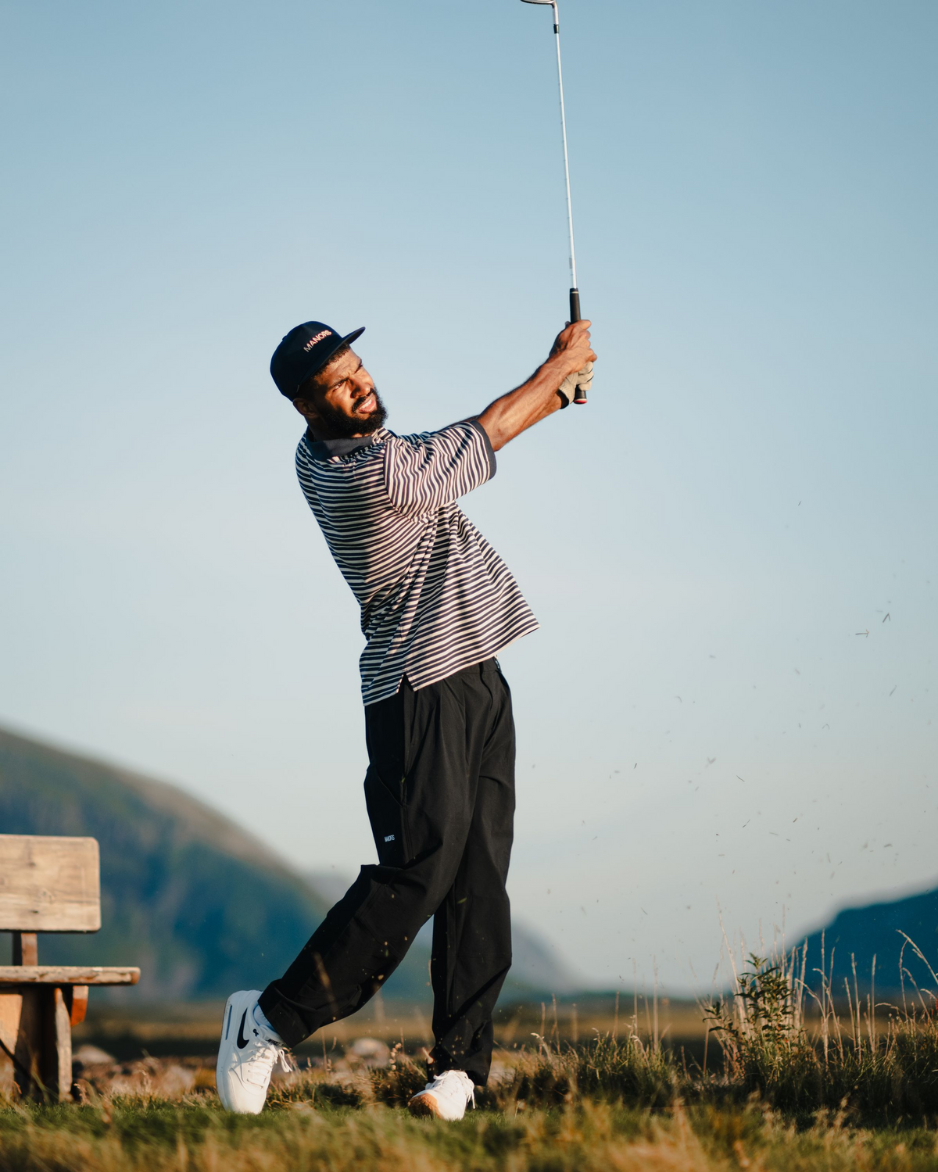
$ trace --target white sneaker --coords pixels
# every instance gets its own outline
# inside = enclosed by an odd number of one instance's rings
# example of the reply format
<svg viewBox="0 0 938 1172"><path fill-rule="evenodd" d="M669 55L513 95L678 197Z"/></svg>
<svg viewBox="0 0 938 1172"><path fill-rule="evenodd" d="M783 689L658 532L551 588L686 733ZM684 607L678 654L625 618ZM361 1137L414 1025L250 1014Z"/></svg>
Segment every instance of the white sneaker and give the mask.
<svg viewBox="0 0 938 1172"><path fill-rule="evenodd" d="M223 1107L231 1112L258 1114L263 1108L274 1065L278 1060L286 1072L292 1069L280 1037L264 1029L255 1019L254 1012L258 1004L259 990L238 991L229 997L226 1004L216 1070L216 1088Z"/></svg>
<svg viewBox="0 0 938 1172"><path fill-rule="evenodd" d="M459 1070L447 1070L431 1080L422 1091L413 1096L408 1105L414 1115L431 1115L447 1121L457 1121L464 1117L467 1105L471 1101L475 1107L474 1092L475 1086L467 1074Z"/></svg>

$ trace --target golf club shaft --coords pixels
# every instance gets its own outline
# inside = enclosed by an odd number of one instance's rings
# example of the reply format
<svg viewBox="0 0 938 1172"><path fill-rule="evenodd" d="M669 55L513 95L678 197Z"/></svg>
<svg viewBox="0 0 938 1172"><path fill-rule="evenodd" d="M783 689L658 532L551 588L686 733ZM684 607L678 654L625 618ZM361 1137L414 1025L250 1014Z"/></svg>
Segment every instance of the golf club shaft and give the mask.
<svg viewBox="0 0 938 1172"><path fill-rule="evenodd" d="M559 12L555 2L553 6L554 18L554 30L556 45L561 124L563 147L571 273L570 306L570 323L581 320L579 293L577 282L571 193L565 115L559 27ZM578 386L575 393L574 402L581 405L587 402L586 391Z"/></svg>

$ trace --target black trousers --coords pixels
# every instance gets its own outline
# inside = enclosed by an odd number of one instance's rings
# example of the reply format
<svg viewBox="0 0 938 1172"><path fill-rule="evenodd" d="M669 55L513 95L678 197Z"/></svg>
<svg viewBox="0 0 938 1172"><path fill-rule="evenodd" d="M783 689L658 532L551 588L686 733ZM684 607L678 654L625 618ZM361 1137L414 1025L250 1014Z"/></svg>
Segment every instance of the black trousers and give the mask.
<svg viewBox="0 0 938 1172"><path fill-rule="evenodd" d="M435 1046L431 1054L433 1074L452 1068L462 1069L481 1087L488 1077L493 1041L492 1012L511 962L510 908L505 886L513 834L515 741L509 689L494 658L415 692L405 680L398 695L365 707L369 761L364 790L380 863L363 866L351 888L329 913L282 978L273 982L259 998L264 1014L289 1046L298 1044L318 1028L354 1013L372 997L402 960L422 924L434 916L431 970Z"/></svg>

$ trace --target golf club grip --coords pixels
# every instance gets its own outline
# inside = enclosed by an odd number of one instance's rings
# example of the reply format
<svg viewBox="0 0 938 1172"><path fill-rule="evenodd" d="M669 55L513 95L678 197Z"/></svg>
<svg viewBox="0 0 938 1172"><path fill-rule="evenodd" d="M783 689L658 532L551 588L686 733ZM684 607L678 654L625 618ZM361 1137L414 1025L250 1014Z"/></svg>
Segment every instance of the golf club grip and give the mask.
<svg viewBox="0 0 938 1172"><path fill-rule="evenodd" d="M570 319L571 323L580 321L581 317L579 297L579 290L575 287L570 289ZM581 387L577 386L574 398L574 403L580 405L586 404L587 400L586 392Z"/></svg>

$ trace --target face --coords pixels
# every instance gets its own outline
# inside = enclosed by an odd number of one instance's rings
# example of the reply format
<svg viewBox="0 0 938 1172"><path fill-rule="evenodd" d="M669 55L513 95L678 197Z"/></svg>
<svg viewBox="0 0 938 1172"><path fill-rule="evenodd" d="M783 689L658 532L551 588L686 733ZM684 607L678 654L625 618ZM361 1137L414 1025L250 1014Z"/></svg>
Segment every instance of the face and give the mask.
<svg viewBox="0 0 938 1172"><path fill-rule="evenodd" d="M319 438L348 438L369 435L381 426L386 417L386 411L377 393L373 380L354 351L349 350L313 378L311 388L304 388L303 396L296 399L294 404Z"/></svg>

